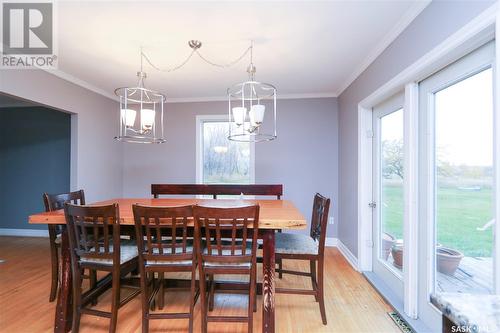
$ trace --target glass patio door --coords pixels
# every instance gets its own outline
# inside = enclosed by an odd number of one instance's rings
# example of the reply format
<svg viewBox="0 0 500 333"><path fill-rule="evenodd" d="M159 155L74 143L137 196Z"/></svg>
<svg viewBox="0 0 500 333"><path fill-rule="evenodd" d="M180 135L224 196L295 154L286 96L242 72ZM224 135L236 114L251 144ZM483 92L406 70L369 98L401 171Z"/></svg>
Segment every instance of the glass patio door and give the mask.
<svg viewBox="0 0 500 333"><path fill-rule="evenodd" d="M494 267L493 263L494 243L494 137L493 78L494 42L490 42L421 82L419 86L420 124L419 154L420 158L419 171L420 182L419 187L419 292L418 301L419 317L434 331L440 331L441 315L429 301L431 293L456 292L483 294L494 293Z"/></svg>
<svg viewBox="0 0 500 333"><path fill-rule="evenodd" d="M373 200L371 205L374 210L373 219L373 272L391 289L398 299L402 302L404 293L403 274L403 253L404 249L403 234L404 208L404 189L403 184L404 172L403 168L404 158L403 153L404 149L403 134L403 110L404 94L400 93L373 108Z"/></svg>

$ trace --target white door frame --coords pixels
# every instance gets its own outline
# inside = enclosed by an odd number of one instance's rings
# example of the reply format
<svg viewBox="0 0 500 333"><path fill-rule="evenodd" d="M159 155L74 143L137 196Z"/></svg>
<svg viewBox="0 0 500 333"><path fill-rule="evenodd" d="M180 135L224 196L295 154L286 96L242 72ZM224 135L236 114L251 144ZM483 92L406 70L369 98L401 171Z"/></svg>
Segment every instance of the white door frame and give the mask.
<svg viewBox="0 0 500 333"><path fill-rule="evenodd" d="M380 277L395 294L398 299L403 300L404 296L403 276L404 268L401 270L396 269L392 264L380 257L382 244L380 235L382 230L382 217L381 210L383 205L381 193L382 189L381 174L382 176L381 163L382 158L381 143L382 130L381 123L382 118L389 115L402 110L404 117L404 102L405 98L403 90L373 108L372 115L373 122L372 127L373 134L372 144L373 142L372 154L373 158L372 162L373 196L373 201L375 204L372 208L372 225L373 229L372 236L373 241L372 256L372 269L375 274Z"/></svg>
<svg viewBox="0 0 500 333"><path fill-rule="evenodd" d="M422 127L420 141L420 172L419 187L421 204L419 208L421 214L426 216L422 220L427 222L419 225L421 239L419 243L419 252L422 256L419 260L420 293L419 297L420 311L419 316L429 322L436 322L441 316L440 311L430 303L429 296L435 292L436 282L436 264L435 247L437 243L436 194L436 138L436 112L435 99L436 93L483 71L493 67L494 52L491 43L487 43L449 66L421 81L419 85L419 98L421 105L420 123ZM494 134L500 129L493 127ZM493 167L499 163L494 161ZM494 272L494 277L498 274Z"/></svg>
<svg viewBox="0 0 500 333"><path fill-rule="evenodd" d="M372 227L372 210L368 205L372 200L372 143L373 139L372 124L372 108L401 89L405 90L404 140L408 143L405 152L405 172L409 175L405 179L405 205L404 236L408 244L405 248L404 259L406 264L404 266L405 288L404 311L410 318L418 318L417 297L417 240L416 220L418 217L417 212L416 183L414 178L417 174L418 144L417 129L418 107L418 87L417 83L439 69L456 60L495 37L495 28L500 37L500 28L494 26L500 18L498 3L495 3L459 30L381 87L361 101L358 105L358 263L360 271L372 271L372 252L373 248ZM500 114L498 103L495 103L495 120L496 128L500 128ZM500 247L496 247L495 252L496 257L495 264L500 266ZM497 131L495 139L496 152L500 150L500 136ZM494 97L495 101L500 100L500 88L497 84ZM496 206L495 219L500 222L500 208ZM500 56L500 43L496 43L496 58ZM495 234L500 236L500 223L496 223ZM500 74L495 70L495 82L499 82ZM500 177L496 177L496 188L500 188ZM497 162L496 175L500 175L500 168ZM494 285L500 286L500 282L498 278Z"/></svg>

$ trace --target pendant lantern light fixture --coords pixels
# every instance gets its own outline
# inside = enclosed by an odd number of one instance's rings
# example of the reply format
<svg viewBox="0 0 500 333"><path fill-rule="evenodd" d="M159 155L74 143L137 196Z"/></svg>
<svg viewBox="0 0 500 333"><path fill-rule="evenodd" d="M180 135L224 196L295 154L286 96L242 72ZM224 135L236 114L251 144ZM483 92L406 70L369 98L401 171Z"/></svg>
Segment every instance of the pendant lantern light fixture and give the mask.
<svg viewBox="0 0 500 333"><path fill-rule="evenodd" d="M141 65L140 70L137 74L138 78L138 83L136 87L124 87L115 89L115 93L120 99L119 135L114 138L120 141L138 143L163 143L166 141L164 137L164 110L165 96L158 92L148 89L144 85L144 81L148 75L143 71L143 54L141 49Z"/></svg>
<svg viewBox="0 0 500 333"><path fill-rule="evenodd" d="M241 83L236 84L227 90L228 100L228 114L229 128L228 139L233 141L248 142L257 142L273 140L277 138L276 121L276 114L277 110L276 99L276 89L273 85L256 81L255 78L256 68L253 63L253 42L250 48L250 63L247 68L249 79Z"/></svg>

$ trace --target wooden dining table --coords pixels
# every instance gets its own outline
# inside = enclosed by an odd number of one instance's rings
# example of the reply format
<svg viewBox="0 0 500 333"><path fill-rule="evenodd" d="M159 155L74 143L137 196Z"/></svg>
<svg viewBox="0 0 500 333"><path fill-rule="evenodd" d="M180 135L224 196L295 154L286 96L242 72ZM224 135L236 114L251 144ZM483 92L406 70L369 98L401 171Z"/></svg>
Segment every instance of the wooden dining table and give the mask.
<svg viewBox="0 0 500 333"><path fill-rule="evenodd" d="M263 241L263 279L259 290L262 294L263 303L262 312L262 332L267 333L275 332L275 230L305 229L307 224L304 217L291 201L285 200L241 200L219 199L171 198L120 198L92 203L92 205L103 205L119 203L120 225L135 225L131 206L136 203L144 205L169 207L187 205L197 205L228 208L258 204L260 208L259 225L259 236ZM69 242L67 233L64 227L66 223L63 209L51 212L45 212L29 216L29 224L54 224L63 226L63 231L61 237L61 285L56 307L54 332L61 333L70 331L72 322L72 283Z"/></svg>

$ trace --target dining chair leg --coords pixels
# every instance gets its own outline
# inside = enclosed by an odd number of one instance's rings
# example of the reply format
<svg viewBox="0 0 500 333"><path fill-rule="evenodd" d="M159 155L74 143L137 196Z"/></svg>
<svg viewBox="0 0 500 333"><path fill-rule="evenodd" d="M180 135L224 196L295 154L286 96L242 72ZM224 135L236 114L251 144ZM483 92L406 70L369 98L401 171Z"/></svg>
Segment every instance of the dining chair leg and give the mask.
<svg viewBox="0 0 500 333"><path fill-rule="evenodd" d="M149 329L149 313L150 305L148 301L149 297L149 275L151 274L146 275L145 271L141 271L140 274L141 294L142 316L142 333L148 333Z"/></svg>
<svg viewBox="0 0 500 333"><path fill-rule="evenodd" d="M164 274L165 273L162 272L158 273L159 277L159 283L158 300L158 307L161 311L164 307Z"/></svg>
<svg viewBox="0 0 500 333"><path fill-rule="evenodd" d="M279 275L279 279L282 279L283 274L282 273L283 264L282 266L282 260L281 258L277 260L277 261L279 272L278 277Z"/></svg>
<svg viewBox="0 0 500 333"><path fill-rule="evenodd" d="M253 329L253 314L255 310L255 303L256 287L255 278L256 264L254 264L251 270L250 279L249 301L248 308L248 333L252 333Z"/></svg>
<svg viewBox="0 0 500 333"><path fill-rule="evenodd" d="M253 273L254 281L253 279L254 289L254 297L253 308L253 312L257 312L257 280L257 269L255 268Z"/></svg>
<svg viewBox="0 0 500 333"><path fill-rule="evenodd" d="M54 242L53 244L52 241L50 245L51 259L51 287L49 299L49 302L53 302L55 300L57 293L58 284L59 278L59 266L58 251L57 247Z"/></svg>
<svg viewBox="0 0 500 333"><path fill-rule="evenodd" d="M111 319L109 329L109 333L113 333L116 332L118 310L120 301L120 267L118 266L114 270L112 274L112 288L111 311Z"/></svg>
<svg viewBox="0 0 500 333"><path fill-rule="evenodd" d="M73 312L72 329L72 333L78 333L80 324L81 312L81 296L82 292L81 288L82 282L82 277L79 270L78 270L73 278Z"/></svg>
<svg viewBox="0 0 500 333"><path fill-rule="evenodd" d="M97 283L97 274L96 270L90 269L89 271L90 289L96 288L95 287ZM92 301L91 303L93 306L97 305L97 295Z"/></svg>
<svg viewBox="0 0 500 333"><path fill-rule="evenodd" d="M148 284L148 288L151 288L151 293L154 290L156 281L155 280L155 274L154 272L150 272L148 276L149 276ZM148 306L150 311L154 311L156 307L156 300L157 299L153 298Z"/></svg>
<svg viewBox="0 0 500 333"><path fill-rule="evenodd" d="M317 283L316 262L316 260L310 260L310 267L311 277L312 289L316 292L314 296L317 303L319 301Z"/></svg>
<svg viewBox="0 0 500 333"><path fill-rule="evenodd" d="M209 285L210 289L209 294L209 305L208 309L209 311L213 311L214 306L215 290L214 275L212 274L210 275L209 276Z"/></svg>
<svg viewBox="0 0 500 333"><path fill-rule="evenodd" d="M322 320L323 324L327 326L327 321L325 308L324 299L324 261L322 257L318 262L318 292L317 292L319 299L319 303Z"/></svg>
<svg viewBox="0 0 500 333"><path fill-rule="evenodd" d="M207 305L206 284L206 277L202 270L200 270L199 278L199 282L201 307L201 325L202 333L207 333Z"/></svg>
<svg viewBox="0 0 500 333"><path fill-rule="evenodd" d="M193 329L194 309L195 305L196 289L196 266L197 265L193 264L191 279L190 294L190 299L189 320L189 333L193 333Z"/></svg>

